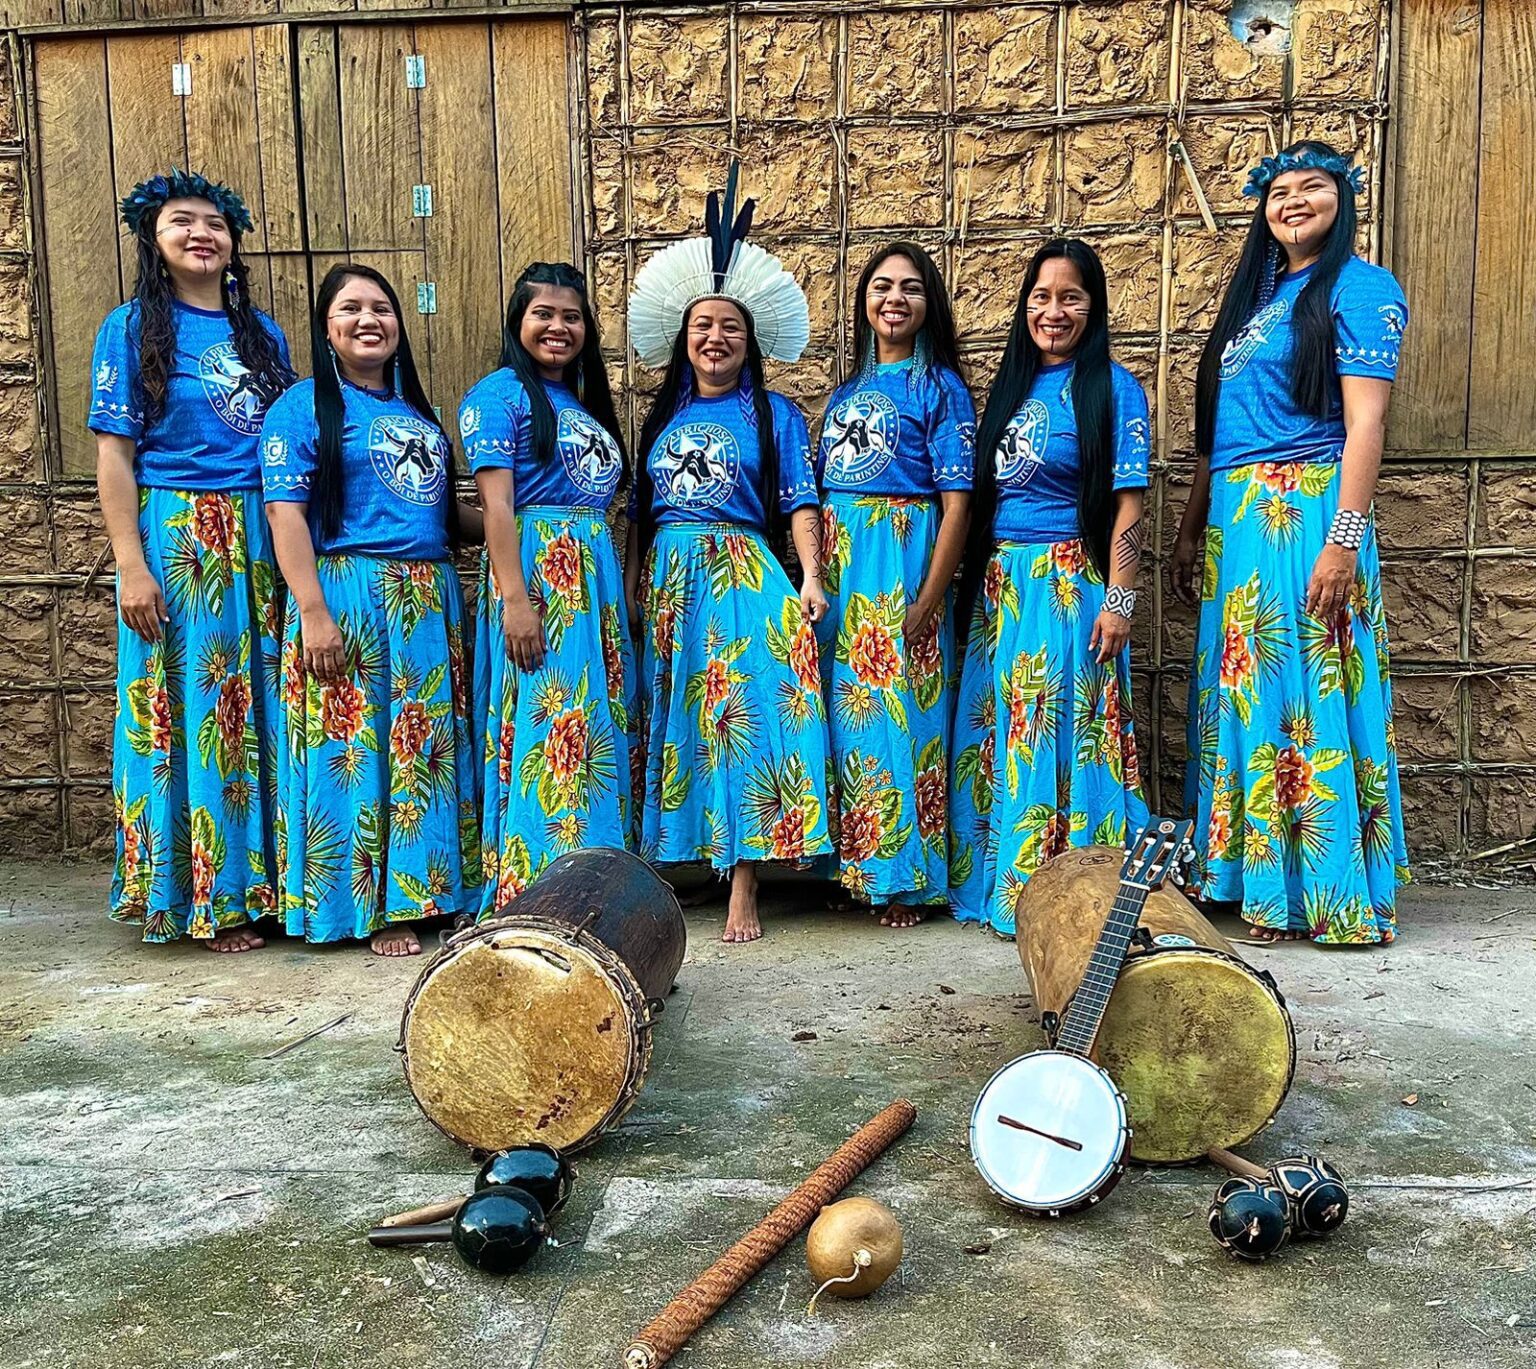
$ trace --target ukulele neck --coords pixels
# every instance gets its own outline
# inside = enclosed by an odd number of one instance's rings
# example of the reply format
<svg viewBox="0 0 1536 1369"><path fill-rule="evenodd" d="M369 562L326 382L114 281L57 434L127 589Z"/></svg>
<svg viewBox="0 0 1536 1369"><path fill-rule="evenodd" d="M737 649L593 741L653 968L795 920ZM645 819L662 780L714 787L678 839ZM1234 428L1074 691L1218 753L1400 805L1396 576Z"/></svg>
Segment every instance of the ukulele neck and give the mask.
<svg viewBox="0 0 1536 1369"><path fill-rule="evenodd" d="M1081 983L1072 1000L1056 1042L1056 1049L1085 1056L1090 1053L1149 892L1149 886L1126 879L1122 879Z"/></svg>

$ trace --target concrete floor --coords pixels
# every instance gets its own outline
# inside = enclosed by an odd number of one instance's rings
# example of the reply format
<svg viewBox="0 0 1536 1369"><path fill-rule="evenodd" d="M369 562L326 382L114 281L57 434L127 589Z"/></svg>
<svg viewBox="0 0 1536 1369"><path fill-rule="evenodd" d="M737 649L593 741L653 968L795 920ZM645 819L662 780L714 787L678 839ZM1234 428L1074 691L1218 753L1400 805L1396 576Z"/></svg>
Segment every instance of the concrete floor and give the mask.
<svg viewBox="0 0 1536 1369"><path fill-rule="evenodd" d="M1341 1233L1252 1268L1221 1254L1203 1226L1216 1175L1207 1168L1133 1172L1099 1211L1053 1224L1026 1219L995 1203L968 1161L965 1126L978 1089L1001 1062L1040 1043L1012 945L944 921L897 935L864 920L796 910L808 891L789 885L771 896L768 940L750 948L723 948L718 907L690 913L691 953L659 1030L651 1080L629 1120L583 1159L577 1192L557 1223L560 1244L508 1281L463 1268L447 1246L376 1252L362 1234L383 1213L457 1190L472 1173L466 1158L417 1114L391 1048L418 963L385 963L357 951L276 944L250 956L213 956L193 946L145 947L100 915L106 876L97 867L0 866L0 1178L4 1194L0 1361L5 1366L188 1366L575 1369L613 1365L637 1328L866 1117L900 1094L920 1108L917 1127L853 1186L901 1215L908 1251L902 1274L866 1303L830 1303L808 1322L803 1242L792 1246L674 1361L698 1369L770 1366L1112 1366L1130 1369L1400 1369L1536 1365L1536 893L1419 888L1404 900L1405 937L1387 952L1285 947L1251 953L1276 975L1293 1008L1301 1056L1295 1085L1276 1125L1247 1148L1257 1158L1318 1149L1350 1178L1355 1205ZM345 1023L273 1061L262 1055L345 1013Z"/></svg>

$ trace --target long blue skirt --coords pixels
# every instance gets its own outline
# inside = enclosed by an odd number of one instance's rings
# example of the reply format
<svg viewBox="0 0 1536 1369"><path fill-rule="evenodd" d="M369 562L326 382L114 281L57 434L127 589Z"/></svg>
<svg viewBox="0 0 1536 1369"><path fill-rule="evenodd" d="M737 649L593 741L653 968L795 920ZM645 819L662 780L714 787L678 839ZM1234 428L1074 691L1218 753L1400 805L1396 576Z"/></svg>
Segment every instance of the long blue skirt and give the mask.
<svg viewBox="0 0 1536 1369"><path fill-rule="evenodd" d="M723 875L741 861L803 862L831 851L827 814L829 758L816 638L786 575L759 533L741 524L662 524L648 559L643 588L643 615L647 628L642 659L644 775L641 854L654 863L706 862Z"/></svg>
<svg viewBox="0 0 1536 1369"><path fill-rule="evenodd" d="M259 491L210 492L144 488L140 490L140 532L149 569L163 590L169 616L161 642L148 644L119 620L116 715L113 764L117 854L108 908L113 919L142 926L144 941L169 941L186 934L201 939L277 910L272 828L276 798L278 605L271 539Z"/></svg>
<svg viewBox="0 0 1536 1369"><path fill-rule="evenodd" d="M902 633L905 613L927 576L939 525L940 509L933 499L860 496L832 491L823 505L823 579L832 609L819 633L837 797L835 876L853 894L872 903L931 904L948 902L948 723L954 651L952 626L947 603L921 638L909 644Z"/></svg>
<svg viewBox="0 0 1536 1369"><path fill-rule="evenodd" d="M1095 620L1104 603L1104 586L1079 539L1052 544L999 543L973 615L956 708L952 786L951 901L958 920L988 922L999 934L1013 934L1018 899L1032 874L1047 858L1069 848L1098 844L1116 846L1147 820L1131 704L1127 653L1101 665L1088 645Z"/></svg>
<svg viewBox="0 0 1536 1369"><path fill-rule="evenodd" d="M349 671L348 680L325 684L304 670L299 615L291 600L283 657L284 745L280 754L277 850L287 931L316 943L364 937L388 924L479 910L480 865L461 594L458 575L449 563L324 555L317 560L321 590L343 637Z"/></svg>
<svg viewBox="0 0 1536 1369"><path fill-rule="evenodd" d="M1388 641L1374 519L1359 554L1352 600L1333 622L1305 611L1307 585L1338 505L1337 463L1258 463L1213 475L1190 711L1186 804L1195 813L1198 891L1207 899L1240 902L1243 917L1258 926L1303 932L1321 943L1380 943L1394 936L1396 889L1409 878L1392 723Z"/></svg>
<svg viewBox="0 0 1536 1369"><path fill-rule="evenodd" d="M609 529L600 509L529 507L518 511L523 571L531 598L544 623L546 651L542 668L532 673L519 670L508 655L502 625L503 599L487 552L483 557L474 693L476 726L483 728L480 849L484 882L479 915L486 917L522 892L553 858L584 846L635 846L632 760L639 758L633 739L637 705L634 657L627 630L622 576Z"/></svg>

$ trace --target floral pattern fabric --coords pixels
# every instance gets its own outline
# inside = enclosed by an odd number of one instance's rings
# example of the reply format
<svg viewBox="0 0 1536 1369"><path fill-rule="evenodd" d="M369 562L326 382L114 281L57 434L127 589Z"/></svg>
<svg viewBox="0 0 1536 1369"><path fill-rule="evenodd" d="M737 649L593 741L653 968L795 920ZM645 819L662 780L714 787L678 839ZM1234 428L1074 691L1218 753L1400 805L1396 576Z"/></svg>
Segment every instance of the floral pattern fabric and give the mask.
<svg viewBox="0 0 1536 1369"><path fill-rule="evenodd" d="M343 638L349 678L327 683L305 672L298 612L290 600L281 679L285 738L280 753L276 843L287 931L317 943L365 936L391 923L478 910L480 859L461 590L457 574L449 563L323 556L316 558L321 589Z"/></svg>
<svg viewBox="0 0 1536 1369"><path fill-rule="evenodd" d="M904 615L926 577L939 526L939 509L934 499L867 496L830 492L823 506L823 582L832 607L818 635L836 783L835 878L855 895L873 903L931 904L948 902L947 809L950 678L953 668L953 632L947 603L926 632L910 644L904 638Z"/></svg>
<svg viewBox="0 0 1536 1369"><path fill-rule="evenodd" d="M1051 543L1000 542L988 567L973 616L956 707L952 770L951 901L958 920L985 922L1000 934L1013 935L1018 897L1044 860L1070 847L1120 844L1147 820L1132 713L1127 653L1100 665L1088 645L1095 620L1104 603L1104 586L1080 539Z"/></svg>
<svg viewBox="0 0 1536 1369"><path fill-rule="evenodd" d="M1338 463L1261 462L1213 474L1190 714L1187 804L1195 812L1199 891L1208 899L1240 902L1243 918L1261 927L1304 932L1319 943L1378 943L1394 935L1396 888L1408 878L1392 720L1389 652L1374 521L1358 554L1355 584L1346 608L1330 622L1305 612L1306 589L1338 504Z"/></svg>
<svg viewBox="0 0 1536 1369"><path fill-rule="evenodd" d="M609 529L600 509L528 506L518 511L523 571L532 603L544 623L546 651L542 667L532 673L519 670L507 654L502 625L503 599L488 554L483 556L480 633L475 663L474 712L481 735L483 814L479 836L483 881L479 913L486 918L523 891L555 857L587 846L635 846L633 793L639 754L634 742L637 710L635 662L627 628L622 577Z"/></svg>
<svg viewBox="0 0 1536 1369"><path fill-rule="evenodd" d="M706 862L723 875L741 861L803 862L832 851L828 825L828 749L816 637L782 568L759 533L742 524L661 524L642 579L642 616L645 627L642 664L643 811L640 853L653 863Z"/></svg>
<svg viewBox="0 0 1536 1369"><path fill-rule="evenodd" d="M150 571L162 588L169 616L161 642L147 643L119 620L114 769L116 860L108 908L113 919L142 926L144 940L211 939L218 929L240 925L276 910L272 832L275 800L279 608L270 534L258 491L220 492L141 488L140 533Z"/></svg>

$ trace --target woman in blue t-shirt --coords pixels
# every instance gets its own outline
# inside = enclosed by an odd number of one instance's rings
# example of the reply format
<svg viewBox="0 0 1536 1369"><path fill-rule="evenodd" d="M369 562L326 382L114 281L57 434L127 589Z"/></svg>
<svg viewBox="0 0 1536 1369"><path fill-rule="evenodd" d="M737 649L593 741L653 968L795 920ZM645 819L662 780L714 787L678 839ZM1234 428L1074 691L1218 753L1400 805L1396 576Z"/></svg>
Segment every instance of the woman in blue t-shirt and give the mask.
<svg viewBox="0 0 1536 1369"><path fill-rule="evenodd" d="M484 729L480 850L484 882L479 915L489 916L523 891L553 858L583 846L633 846L632 765L636 683L623 578L607 520L611 505L629 470L584 277L569 264L534 263L520 275L507 308L500 367L473 386L460 407L460 432L481 496L486 534L474 692L476 726Z"/></svg>
<svg viewBox="0 0 1536 1369"><path fill-rule="evenodd" d="M279 765L278 859L288 931L315 942L367 937L379 955L411 955L421 949L412 921L478 911L479 857L461 589L448 553L458 525L451 448L422 389L394 289L378 271L352 263L331 268L318 289L311 327L313 378L291 388L267 415L262 437L264 492L278 559L290 593L281 682L285 738Z"/></svg>
<svg viewBox="0 0 1536 1369"><path fill-rule="evenodd" d="M1382 451L1387 408L1408 312L1393 275L1354 256L1358 170L1326 144L1305 140L1252 170L1245 192L1258 198L1246 244L1200 362L1197 391L1197 470L1170 567L1174 591L1201 610L1189 711L1188 805L1195 811L1199 889L1208 900L1237 902L1256 940L1304 938L1335 944L1386 943L1394 938L1396 889L1408 876L1392 729L1388 644L1372 503ZM1204 531L1204 567L1197 595L1194 564Z"/></svg>
<svg viewBox="0 0 1536 1369"><path fill-rule="evenodd" d="M138 256L133 298L107 316L95 343L89 426L97 436L99 492L118 571L117 703L113 767L116 862L109 903L112 918L140 925L146 942L190 935L217 951L244 951L264 944L251 923L276 910L272 799L275 782L279 609L270 537L260 506L259 432L266 409L294 379L283 335L272 320L252 306L240 242L253 224L237 193L194 173L175 171L138 185L121 204Z"/></svg>
<svg viewBox="0 0 1536 1369"><path fill-rule="evenodd" d="M733 299L710 296L686 309L663 384L643 425L639 449L647 455L638 490L639 549L644 560L642 681L646 764L641 852L655 863L705 861L732 883L724 940L739 943L759 938L756 864L761 861L800 863L831 851L827 817L828 749L814 624L827 612L818 566L819 512L806 423L791 401L767 389L752 315ZM797 594L776 556L787 522L804 575Z"/></svg>
<svg viewBox="0 0 1536 1369"><path fill-rule="evenodd" d="M957 917L1012 935L1018 896L1042 861L1070 846L1119 845L1146 820L1131 706L1128 651L1143 537L1143 499L1148 480L1149 426L1146 397L1133 375L1111 360L1106 280L1096 252L1082 241L1056 239L1039 249L1026 272L1007 346L978 431L974 511L959 601L974 608L957 704L953 745L951 899Z"/></svg>
<svg viewBox="0 0 1536 1369"><path fill-rule="evenodd" d="M921 921L921 906L948 903L948 741L954 647L949 590L965 544L973 462L974 406L961 374L949 297L938 269L921 247L898 241L876 252L861 275L855 298L855 349L860 369L828 401L817 469L823 494L823 577L831 609L820 637L839 809L837 878L854 897L882 908L882 925L905 927Z"/></svg>

